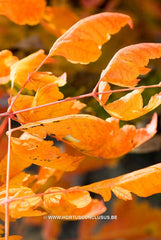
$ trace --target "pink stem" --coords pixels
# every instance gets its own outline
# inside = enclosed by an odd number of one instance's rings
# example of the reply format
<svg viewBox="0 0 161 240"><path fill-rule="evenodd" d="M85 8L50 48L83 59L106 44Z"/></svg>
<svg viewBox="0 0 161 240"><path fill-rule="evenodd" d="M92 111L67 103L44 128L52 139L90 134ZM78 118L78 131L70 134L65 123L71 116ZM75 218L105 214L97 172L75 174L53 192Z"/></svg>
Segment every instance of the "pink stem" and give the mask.
<svg viewBox="0 0 161 240"><path fill-rule="evenodd" d="M89 93L87 94L86 94L74 97L61 100L54 102L49 103L37 106L30 108L23 109L21 110L15 111L11 114L15 114L22 113L28 111L34 110L42 108L49 106L58 104L59 103L67 102L69 101L76 100L88 97L92 97L93 95L93 93Z"/></svg>
<svg viewBox="0 0 161 240"><path fill-rule="evenodd" d="M94 97L97 93L97 89L102 79L100 79L97 83L92 92L94 95Z"/></svg>
<svg viewBox="0 0 161 240"><path fill-rule="evenodd" d="M10 96L10 101L12 101L10 104L9 109L8 107L8 112L11 112L11 110L14 104L18 97L26 86L29 82L31 78L31 76L30 74L27 80L24 84L20 90L17 94L13 101L12 100L12 96Z"/></svg>
<svg viewBox="0 0 161 240"><path fill-rule="evenodd" d="M10 169L10 158L11 152L10 154L11 142L11 118L8 118L8 147L7 164L6 181L6 190L5 207L5 240L8 240L9 232L9 201L8 203L9 197L9 185Z"/></svg>
<svg viewBox="0 0 161 240"><path fill-rule="evenodd" d="M161 85L160 83L158 84L148 86L144 86L129 88L113 90L111 90L103 92L95 92L94 94L93 90L91 93L89 93L82 95L70 98L64 99L59 101L48 103L43 105L35 106L37 107L28 108L12 112L8 112L2 113L1 112L0 117L8 116L13 117L11 116L19 113L20 113L29 111L41 108L53 105L60 103L66 102L70 101L84 98L88 97L92 97L96 98L96 95L105 94L120 92L130 91L140 89L146 89L150 88L161 87Z"/></svg>
<svg viewBox="0 0 161 240"><path fill-rule="evenodd" d="M25 112L38 109L53 105L60 103L66 102L74 100L82 99L83 98L92 97L97 98L96 95L103 94L107 94L111 93L122 92L134 90L140 89L159 87L161 87L161 85L152 85L150 86L145 86L130 88L123 89L111 90L103 92L95 92L95 93L93 92L78 96L70 98L65 99L58 101L45 104L37 106L30 108L23 109L21 110L15 111L11 114L16 114Z"/></svg>

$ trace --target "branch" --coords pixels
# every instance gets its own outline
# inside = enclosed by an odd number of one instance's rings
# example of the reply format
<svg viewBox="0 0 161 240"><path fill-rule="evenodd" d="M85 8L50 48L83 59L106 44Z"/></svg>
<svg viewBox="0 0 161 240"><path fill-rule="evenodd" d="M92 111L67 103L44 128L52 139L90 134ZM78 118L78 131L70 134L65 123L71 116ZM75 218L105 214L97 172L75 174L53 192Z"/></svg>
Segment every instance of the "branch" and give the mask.
<svg viewBox="0 0 161 240"><path fill-rule="evenodd" d="M8 240L9 232L9 201L8 203L9 195L9 185L10 169L10 159L11 151L10 153L11 145L11 118L8 118L8 147L7 164L6 181L6 190L5 207L5 240Z"/></svg>
<svg viewBox="0 0 161 240"><path fill-rule="evenodd" d="M42 108L49 106L55 105L56 104L70 101L75 100L81 99L83 98L92 97L96 98L96 96L102 94L106 94L120 92L133 91L131 90L143 89L154 88L158 87L159 88L161 87L161 83L158 84L146 86L143 86L130 88L126 88L122 89L112 90L101 92L96 92L92 91L91 93L84 94L82 95L69 98L61 100L58 101L45 104L34 107L24 109L16 111L10 112L1 113L0 116L1 117L7 116L11 118L12 118L12 116L17 114L25 112Z"/></svg>

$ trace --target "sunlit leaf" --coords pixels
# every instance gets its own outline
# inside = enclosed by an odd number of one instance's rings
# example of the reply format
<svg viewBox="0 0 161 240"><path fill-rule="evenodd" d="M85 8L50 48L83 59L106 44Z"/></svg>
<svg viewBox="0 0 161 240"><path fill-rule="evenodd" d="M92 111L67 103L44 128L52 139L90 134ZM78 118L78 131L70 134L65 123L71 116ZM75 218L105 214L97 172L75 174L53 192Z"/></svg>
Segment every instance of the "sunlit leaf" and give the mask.
<svg viewBox="0 0 161 240"><path fill-rule="evenodd" d="M76 189L72 188L66 192L65 193L65 189L61 188L51 188L46 191L49 192L51 191L56 193L54 193L48 194L44 196L44 203L46 210L50 212L55 215L64 216L68 216L74 215L79 217L80 216L89 214L89 216L94 216L103 213L106 209L106 208L103 203L97 200L92 200L88 192L86 191L80 191ZM75 220L70 218L69 218L69 220Z"/></svg>
<svg viewBox="0 0 161 240"><path fill-rule="evenodd" d="M85 218L88 217L90 218L91 217L97 216L105 212L106 210L106 208L103 202L104 201L101 201L97 199L91 199L91 202L86 206L82 208L78 208L74 210L73 214L76 216L79 216L75 219L80 220L82 219L80 218L78 217L80 216L84 216Z"/></svg>
<svg viewBox="0 0 161 240"><path fill-rule="evenodd" d="M16 175L10 179L10 187L14 188L17 187L22 186L26 186L28 187L31 183L35 181L36 177L36 176L28 174L24 172L20 172L20 173ZM0 186L0 191L4 190L5 188L6 190L6 184L2 184L4 185Z"/></svg>
<svg viewBox="0 0 161 240"><path fill-rule="evenodd" d="M147 113L151 111L157 107L161 104L161 93L155 95L151 97L149 102L144 108L143 105L143 99L141 94L143 91L143 89L138 89L140 90L135 90L121 98L120 99L113 102L104 106L104 108L110 115L118 118L122 120L126 120L126 121L134 119L146 114Z"/></svg>
<svg viewBox="0 0 161 240"><path fill-rule="evenodd" d="M66 73L65 73L59 77L55 77L57 76L50 74L52 73L44 72L35 72L32 76L31 82L27 85L28 90L29 89L34 89L36 91L39 89L37 88L41 88L47 85L48 84L55 83L59 86L64 86L66 83Z"/></svg>
<svg viewBox="0 0 161 240"><path fill-rule="evenodd" d="M17 24L23 25L25 24L34 25L39 23L43 15L45 8L46 3L45 0L38 0L40 1L34 0L15 0L17 1L11 0L1 0L0 3L0 14L3 15L4 15Z"/></svg>
<svg viewBox="0 0 161 240"><path fill-rule="evenodd" d="M36 165L53 168L58 169L64 171L72 171L76 168L77 168L79 164L84 158L84 156L80 153L74 153L69 154L61 152L60 148L53 146L53 141L46 141L39 139L29 138L26 143L26 139L23 140L18 138L12 138L12 151L13 151L12 155L13 161L17 154L19 157L19 161L24 159L24 155L25 156L25 160L24 161L36 164Z"/></svg>
<svg viewBox="0 0 161 240"><path fill-rule="evenodd" d="M10 78L12 82L12 84L15 82L19 84L22 87L28 78L30 73L32 73L39 65L44 59L46 56L44 52L44 50L40 50L20 60L11 67L11 71ZM30 87L30 84L31 83L29 83L27 87ZM32 86L33 86L33 82L31 85Z"/></svg>
<svg viewBox="0 0 161 240"><path fill-rule="evenodd" d="M110 90L110 85L106 82L105 81L101 81L99 85L99 89L98 89L100 93L110 91L111 89ZM104 105L107 101L109 97L111 94L112 93L106 93L102 94L98 94L100 95L98 96L100 105Z"/></svg>
<svg viewBox="0 0 161 240"><path fill-rule="evenodd" d="M9 213L12 218L20 218L26 216L39 216L44 215L45 212L40 210L40 208L38 211L38 207L40 207L42 203L42 201L41 197L30 197L32 198L28 198L21 200L17 200L10 202L9 207ZM33 191L29 188L25 187L17 187L13 188L10 188L9 191L9 197L12 197L12 199L20 197L30 196L34 195ZM5 190L0 192L0 196L2 203L5 199L6 192ZM4 205L0 205L0 212L4 213L5 211Z"/></svg>
<svg viewBox="0 0 161 240"><path fill-rule="evenodd" d="M102 158L95 157L89 156L86 155L84 159L81 162L79 166L74 172L76 174L82 174L89 171L95 171L103 167L115 167L118 163L120 159L120 158ZM67 144L65 144L65 149L68 154L71 153L78 152L80 151Z"/></svg>
<svg viewBox="0 0 161 240"><path fill-rule="evenodd" d="M151 70L150 69L146 67L150 59L160 58L161 56L161 44L159 43L140 43L142 44L137 44L133 45L123 48L116 53L101 75L101 82L107 82L120 86L124 86L131 87L137 85L138 81L140 80L136 78L141 74L145 74L149 72ZM105 89L100 89L103 90Z"/></svg>
<svg viewBox="0 0 161 240"><path fill-rule="evenodd" d="M22 123L32 122L48 118L52 118L65 115L78 113L81 109L85 107L85 104L81 103L80 101L74 100L73 101L69 101L55 104L55 105L45 107L42 111L41 107L40 109L31 110L27 112L17 114L18 120ZM15 102L13 106L14 111L38 106L56 101L63 98L63 94L59 91L58 85L54 83L50 83L43 87L38 89L37 93L36 93L35 97L26 95L20 95Z"/></svg>
<svg viewBox="0 0 161 240"><path fill-rule="evenodd" d="M36 175L36 180L32 186L32 190L35 192L42 192L46 190L48 188L55 185L55 183L57 183L60 179L62 176L64 172L61 170L50 168L45 167L41 167L37 176Z"/></svg>
<svg viewBox="0 0 161 240"><path fill-rule="evenodd" d="M45 195L44 198L44 203L46 210L50 212L55 215L67 215L69 214L77 208L82 208L86 206L91 202L91 198L88 192L86 191L75 191L64 193L65 189L61 188L51 188L46 191L47 192L53 192L53 193Z"/></svg>
<svg viewBox="0 0 161 240"><path fill-rule="evenodd" d="M118 196L116 197L122 199L127 200L132 200L132 196L130 192L127 190L123 188L116 186L115 186L111 188L111 191L116 195L114 196Z"/></svg>
<svg viewBox="0 0 161 240"><path fill-rule="evenodd" d="M118 197L124 200L131 199L127 196L130 196L130 193L133 193L141 197L147 197L153 194L160 193L161 191L161 164L157 164L152 166L123 175L115 178L105 180L81 187L81 189L88 191L94 192L98 194L102 195L105 201L109 201L111 197L111 190L115 189L116 190L117 190L117 197ZM114 191L112 192L116 193L116 191ZM120 192L118 196L118 191Z"/></svg>
<svg viewBox="0 0 161 240"><path fill-rule="evenodd" d="M28 160L23 158L25 157L17 155L12 149L12 147L11 146L11 151L10 168L10 178L14 177L15 176L23 170L31 165L32 162L30 161L26 161ZM0 165L1 165L0 170L0 182L4 184L6 180L7 161L7 155L1 160Z"/></svg>
<svg viewBox="0 0 161 240"><path fill-rule="evenodd" d="M135 147L138 146L152 137L156 132L157 117L155 114L150 124L145 128L140 129L136 129L134 125L124 125L121 129L119 126L119 121L114 118L110 118L105 121L96 117L88 115L70 115L62 117L53 119L44 120L34 123L24 125L19 128L41 138L46 138L47 135L54 136L57 140L62 141L77 149L82 153L91 156L99 157L104 158L115 158L123 155L130 151Z"/></svg>
<svg viewBox="0 0 161 240"><path fill-rule="evenodd" d="M49 53L50 56L59 55L64 56L68 60L75 63L82 63L86 64L90 62L93 62L97 60L101 54L101 50L102 45L110 39L110 35L117 33L122 27L128 24L132 27L132 21L130 17L126 15L117 13L108 13L106 12L94 15L93 15L81 20L74 25L57 40L54 44Z"/></svg>

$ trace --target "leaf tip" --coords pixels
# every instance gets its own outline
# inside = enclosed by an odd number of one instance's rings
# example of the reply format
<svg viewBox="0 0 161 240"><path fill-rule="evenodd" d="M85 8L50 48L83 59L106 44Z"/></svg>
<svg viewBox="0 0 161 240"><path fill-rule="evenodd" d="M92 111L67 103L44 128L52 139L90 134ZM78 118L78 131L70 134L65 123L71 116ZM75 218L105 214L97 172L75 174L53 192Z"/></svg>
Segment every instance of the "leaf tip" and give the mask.
<svg viewBox="0 0 161 240"><path fill-rule="evenodd" d="M153 134L157 132L157 128L158 116L156 112L155 112L152 117L151 121L147 126L147 132L149 133L153 133Z"/></svg>
<svg viewBox="0 0 161 240"><path fill-rule="evenodd" d="M132 19L129 17L128 25L129 25L132 30L134 26L133 23Z"/></svg>

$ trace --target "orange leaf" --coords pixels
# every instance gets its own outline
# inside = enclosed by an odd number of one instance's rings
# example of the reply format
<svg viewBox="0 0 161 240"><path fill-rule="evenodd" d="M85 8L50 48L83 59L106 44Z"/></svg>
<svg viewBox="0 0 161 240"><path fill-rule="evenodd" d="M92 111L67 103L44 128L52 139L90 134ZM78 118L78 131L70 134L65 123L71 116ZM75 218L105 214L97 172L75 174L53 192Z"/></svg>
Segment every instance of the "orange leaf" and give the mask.
<svg viewBox="0 0 161 240"><path fill-rule="evenodd" d="M161 191L161 164L157 164L152 166L123 175L115 178L105 180L81 187L80 188L84 190L94 192L98 194L102 195L105 201L109 201L111 197L111 190L116 189L112 192L116 193L119 198L126 200L128 199L128 195L130 200L131 198L130 192L131 192L141 197L147 197L153 194L160 193ZM119 196L118 194L118 189L119 191ZM121 193L126 193L126 195Z"/></svg>
<svg viewBox="0 0 161 240"><path fill-rule="evenodd" d="M19 84L20 86L24 85L24 84L28 78L30 73L32 73L39 65L44 59L46 56L44 52L44 50L40 50L20 60L16 63L11 66L11 71L10 78L12 82L12 84L15 82ZM27 86L27 88L30 88L30 82ZM33 87L33 83L32 82L31 87Z"/></svg>
<svg viewBox="0 0 161 240"><path fill-rule="evenodd" d="M121 98L120 99L113 102L104 106L104 109L111 115L125 121L131 120L139 117L151 111L157 107L161 104L161 93L155 95L151 97L149 102L144 108L143 105L143 99L141 94L143 91L143 89L137 89L139 90L135 90Z"/></svg>
<svg viewBox="0 0 161 240"><path fill-rule="evenodd" d="M18 61L18 58L15 56L13 56L11 51L8 50L4 50L0 52L0 70L1 68L0 76L0 84L6 84L10 79L10 69L12 65Z"/></svg>
<svg viewBox="0 0 161 240"><path fill-rule="evenodd" d="M13 162L15 157L19 156L19 162L23 161L25 155L25 159L24 161L31 164L33 163L40 166L48 167L58 169L64 171L72 171L76 168L77 168L80 162L84 159L84 155L80 153L68 154L64 152L60 152L62 151L57 147L53 146L53 141L42 141L44 140L29 137L28 139L24 139L12 138L12 156Z"/></svg>
<svg viewBox="0 0 161 240"><path fill-rule="evenodd" d="M11 153L10 170L10 178L14 177L15 176L23 170L31 165L32 162L31 161L27 161L25 157L25 161L23 156L19 156L17 153L12 150L12 146L11 148ZM0 162L1 167L0 168L0 183L5 183L6 179L6 175L7 159L7 154Z"/></svg>
<svg viewBox="0 0 161 240"><path fill-rule="evenodd" d="M18 120L22 122L23 123L32 122L48 118L61 116L65 115L78 113L84 106L85 108L85 104L75 100L71 101L59 103L58 103L54 105L43 108L43 111L40 107L40 109L30 110L32 111L17 114ZM15 102L13 106L13 110L20 110L22 109L34 107L56 101L63 98L63 94L59 91L58 85L54 83L50 83L43 87L38 89L37 93L36 93L35 97L26 95L20 95Z"/></svg>
<svg viewBox="0 0 161 240"><path fill-rule="evenodd" d="M117 13L108 13L106 12L94 15L93 15L81 20L74 25L57 40L54 44L49 53L50 56L59 55L64 56L68 60L75 63L81 63L86 64L90 62L93 62L97 60L101 54L101 50L102 45L110 39L110 35L117 33L122 27L128 24L132 27L132 21L130 17L126 15Z"/></svg>
<svg viewBox="0 0 161 240"><path fill-rule="evenodd" d="M49 191L56 192L50 194L44 195L44 203L46 210L55 215L63 216L67 216L71 217L72 215L77 216L95 216L104 212L106 209L102 201L94 200L92 200L88 192L86 191L82 191L72 188L71 188L66 191L62 188L51 188L46 191L47 192L51 192ZM65 219L68 220L73 220L75 219L69 218Z"/></svg>
<svg viewBox="0 0 161 240"><path fill-rule="evenodd" d="M105 81L101 81L99 85L98 92L102 93L103 92L110 91L111 89L110 90L110 85L106 82ZM109 97L111 94L112 93L107 93L103 94L99 94L99 97L98 95L100 105L104 105L107 101Z"/></svg>
<svg viewBox="0 0 161 240"><path fill-rule="evenodd" d="M99 169L106 166L111 167L115 167L119 161L121 159L117 158L110 158L112 159L106 158L101 158L89 156L86 155L84 159L82 161L79 166L74 172L74 174L81 174L85 172L98 170ZM72 152L73 154L74 152L78 152L80 151L76 149L67 144L65 144L65 149L68 154Z"/></svg>
<svg viewBox="0 0 161 240"><path fill-rule="evenodd" d="M33 197L31 198L27 198L23 200L17 200L10 202L9 207L9 213L12 218L20 218L26 216L39 216L44 215L44 212L36 209L42 204L42 200L41 197ZM12 199L20 197L28 196L32 196L34 194L32 190L30 188L26 187L16 187L14 188L10 188L9 191L9 197L12 197ZM5 196L6 192L5 190L1 192L0 193L1 202L5 200ZM0 208L0 212L4 213L5 211L5 209L3 205L1 205Z"/></svg>
<svg viewBox="0 0 161 240"><path fill-rule="evenodd" d="M103 213L107 210L104 204L104 202L97 199L91 199L91 202L86 206L82 208L78 208L74 210L73 214L78 217L75 219L80 220L84 219L83 218L79 218L79 216L90 217L97 216Z"/></svg>
<svg viewBox="0 0 161 240"><path fill-rule="evenodd" d="M59 77L57 77L48 72L35 72L32 76L31 82L25 87L29 89L35 89L33 90L37 91L39 87L40 88L46 86L48 84L55 83L59 86L64 86L66 83L66 73L65 73Z"/></svg>
<svg viewBox="0 0 161 240"><path fill-rule="evenodd" d="M88 192L86 191L77 191L77 190L70 192L65 192L65 189L56 187L54 188L50 188L45 192L56 192L50 194L44 195L44 203L46 210L55 215L71 215L71 211L72 213L74 209L86 207L91 201L91 198Z"/></svg>
<svg viewBox="0 0 161 240"><path fill-rule="evenodd" d="M1 0L0 3L0 14L3 15L4 15L17 24L23 25L25 24L34 25L39 23L43 15L45 8L46 3L45 0L38 0L40 1L34 0Z"/></svg>
<svg viewBox="0 0 161 240"><path fill-rule="evenodd" d="M36 176L28 174L24 172L20 172L20 173L16 175L10 179L10 189L11 187L13 188L21 186L27 186L25 187L30 186L28 185L35 181L36 177ZM0 191L4 190L5 188L6 190L6 184L2 184L4 185L0 186Z"/></svg>
<svg viewBox="0 0 161 240"><path fill-rule="evenodd" d="M36 180L32 186L32 190L35 192L42 192L44 191L51 186L53 186L59 181L62 176L64 172L60 170L51 168L43 167L41 167L37 176L36 175Z"/></svg>
<svg viewBox="0 0 161 240"><path fill-rule="evenodd" d="M46 7L41 23L45 28L58 37L65 33L65 31L78 21L79 19L72 10L69 9L69 8L61 6L55 6L53 7Z"/></svg>
<svg viewBox="0 0 161 240"><path fill-rule="evenodd" d="M25 95L19 95L19 96L16 100L14 104L12 110L13 108L13 111L24 109L28 108L32 106L32 101L33 103L34 98L33 96ZM31 117L30 118L31 112L26 112L28 113L21 113L17 114L17 118L19 122L20 121L22 123L29 122ZM14 98L13 99L14 101Z"/></svg>
<svg viewBox="0 0 161 240"><path fill-rule="evenodd" d="M123 48L116 53L101 75L101 81L106 82L107 82L120 86L132 87L138 84L139 79L135 79L141 74L144 74L150 71L149 69L145 67L148 63L150 58L151 59L160 58L161 56L161 44L159 43L140 43L142 44L137 44L133 45Z"/></svg>
<svg viewBox="0 0 161 240"><path fill-rule="evenodd" d="M64 171L72 171L77 168L80 162L84 159L84 155L78 152L69 153L63 152L57 147L53 146L53 142L51 141L42 141L41 139L37 139L31 138L31 136L27 137L29 138L22 138L24 139L16 138L12 138L11 143L11 151L10 174L10 178L12 178L22 171L23 170L28 167L33 163L42 166L59 169L59 170ZM6 177L7 155L0 162L1 166L0 171L0 183L5 183ZM46 149L46 151L43 150Z"/></svg>
<svg viewBox="0 0 161 240"><path fill-rule="evenodd" d="M130 192L127 190L120 187L115 186L111 188L111 191L119 198L125 200L132 200L132 196Z"/></svg>
<svg viewBox="0 0 161 240"><path fill-rule="evenodd" d="M49 102L49 100L50 99L51 99L50 101L53 101L54 102L58 100L63 98L64 96L59 90L59 89L56 83L51 83L43 87L38 89L34 98L32 105L32 107L41 105ZM44 111L46 111L45 107L43 110ZM46 101L46 97L48 96L48 98Z"/></svg>
<svg viewBox="0 0 161 240"><path fill-rule="evenodd" d="M71 115L58 118L45 120L34 123L24 125L19 128L41 138L45 138L47 135L54 136L57 140L62 141L77 149L82 153L87 155L104 158L115 158L123 155L130 151L135 147L138 146L152 137L156 132L157 116L155 114L150 124L145 128L141 129L137 129L132 125L126 125L119 129L119 124L118 120L114 118L110 118L105 121L96 117L88 115Z"/></svg>

